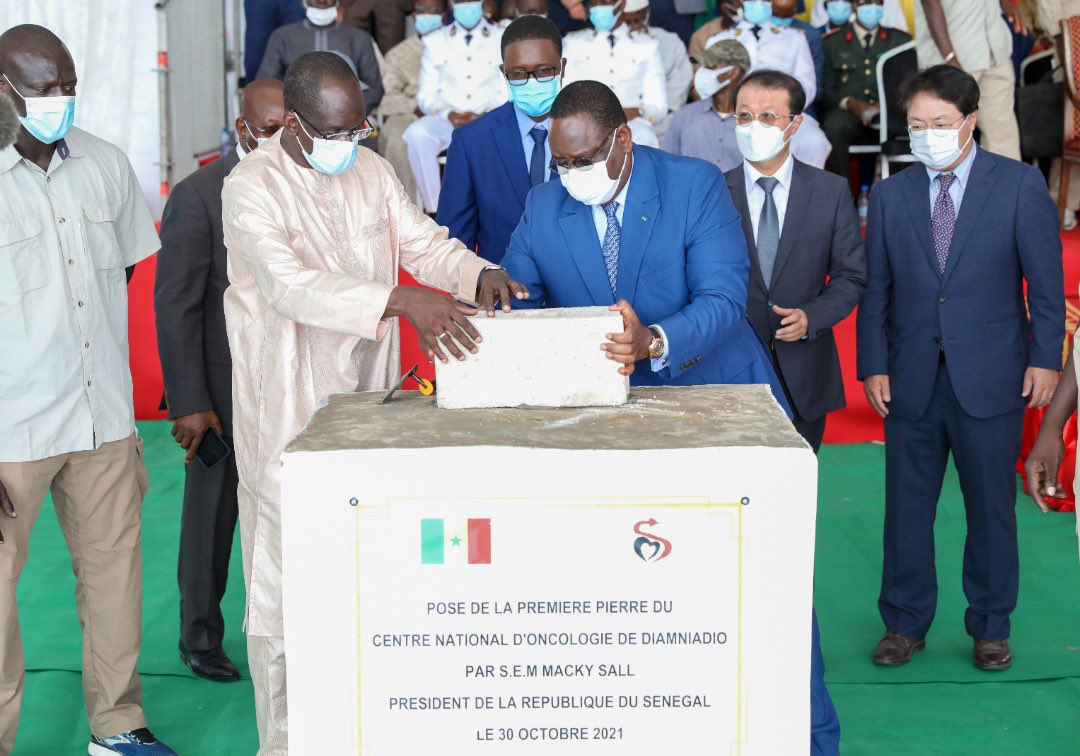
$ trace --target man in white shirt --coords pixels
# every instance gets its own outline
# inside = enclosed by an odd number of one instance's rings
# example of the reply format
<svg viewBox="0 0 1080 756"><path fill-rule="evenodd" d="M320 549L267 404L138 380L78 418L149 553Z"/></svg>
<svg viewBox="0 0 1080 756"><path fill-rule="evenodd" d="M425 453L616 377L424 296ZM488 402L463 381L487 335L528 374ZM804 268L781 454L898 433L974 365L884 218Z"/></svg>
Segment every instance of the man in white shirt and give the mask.
<svg viewBox="0 0 1080 756"><path fill-rule="evenodd" d="M981 93L979 112L980 144L989 151L1017 160L1021 159L1019 135L1014 106L1016 80L1012 60L1012 38L1009 26L1001 17L1007 11L1016 25L1016 8L1007 0L920 0L916 4L916 42L920 68L925 68L944 63L960 68L975 77Z"/></svg>
<svg viewBox="0 0 1080 756"><path fill-rule="evenodd" d="M754 6L744 5L744 14L761 7L760 16L747 15L731 28L718 32L707 39L704 45L705 50L723 39L736 39L746 47L751 59L752 70L771 69L788 73L798 80L806 94L806 101L813 103L817 94L817 76L809 46L803 33L797 29L774 23L771 12L771 3L765 2ZM802 124L791 140L792 154L800 160L817 168L824 168L831 146L815 117L804 113Z"/></svg>
<svg viewBox="0 0 1080 756"><path fill-rule="evenodd" d="M426 211L433 213L437 210L441 183L438 157L450 144L454 128L470 122L507 101L506 85L500 73L502 29L484 20L481 1L451 1L455 21L425 36L417 96L417 106L425 114L407 128L403 136L407 145L409 161Z"/></svg>
<svg viewBox="0 0 1080 756"><path fill-rule="evenodd" d="M590 4L589 15L593 28L569 34L566 38L564 54L568 62L564 85L585 79L599 81L613 90L622 104L635 143L652 147L660 146L654 125L667 117L669 108L664 66L658 41L652 36L632 32L623 16L624 0L596 0Z"/></svg>
<svg viewBox="0 0 1080 756"><path fill-rule="evenodd" d="M687 103L692 79L694 74L686 47L681 38L673 32L650 24L651 13L650 0L626 0L623 14L623 18L633 34L648 35L657 41L664 69L669 112L654 127L658 136L663 137L674 113Z"/></svg>
<svg viewBox="0 0 1080 756"><path fill-rule="evenodd" d="M83 632L83 689L90 721L90 754L174 754L147 730L137 666L141 639L142 597L140 510L148 481L135 428L127 337L127 282L134 265L159 249L153 222L128 159L115 147L73 126L77 70L68 50L54 34L38 25L15 26L0 36L0 92L14 100L22 125L16 144L0 152L0 390L0 548L0 753L11 754L18 722L25 672L16 601L16 582L26 562L31 530L49 491L67 541L76 578L76 604Z"/></svg>

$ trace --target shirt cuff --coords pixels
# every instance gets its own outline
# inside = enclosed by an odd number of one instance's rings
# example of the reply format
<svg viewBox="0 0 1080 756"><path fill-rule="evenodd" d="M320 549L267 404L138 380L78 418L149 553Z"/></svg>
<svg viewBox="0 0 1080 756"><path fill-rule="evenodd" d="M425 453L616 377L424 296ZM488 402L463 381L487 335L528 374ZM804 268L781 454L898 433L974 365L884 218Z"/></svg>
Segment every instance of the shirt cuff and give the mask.
<svg viewBox="0 0 1080 756"><path fill-rule="evenodd" d="M659 332L664 343L664 351L659 357L651 360L651 368L654 373L659 372L667 368L670 355L670 343L662 327L658 325L654 325L649 328L654 328Z"/></svg>

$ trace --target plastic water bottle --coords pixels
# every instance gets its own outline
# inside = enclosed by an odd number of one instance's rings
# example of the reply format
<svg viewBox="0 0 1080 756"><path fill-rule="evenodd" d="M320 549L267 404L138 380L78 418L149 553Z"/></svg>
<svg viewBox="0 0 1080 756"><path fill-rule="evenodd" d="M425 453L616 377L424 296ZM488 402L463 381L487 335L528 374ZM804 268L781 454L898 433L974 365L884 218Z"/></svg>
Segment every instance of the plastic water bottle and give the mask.
<svg viewBox="0 0 1080 756"><path fill-rule="evenodd" d="M858 197L857 206L860 228L864 233L866 228L869 204L869 199L870 187L867 185L861 185Z"/></svg>

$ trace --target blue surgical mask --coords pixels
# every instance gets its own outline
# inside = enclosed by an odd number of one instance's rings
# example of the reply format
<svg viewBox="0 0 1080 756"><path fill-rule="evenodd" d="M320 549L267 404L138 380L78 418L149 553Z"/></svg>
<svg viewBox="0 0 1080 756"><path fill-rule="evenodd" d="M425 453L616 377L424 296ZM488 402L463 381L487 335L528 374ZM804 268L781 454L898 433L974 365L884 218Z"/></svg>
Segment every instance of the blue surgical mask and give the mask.
<svg viewBox="0 0 1080 756"><path fill-rule="evenodd" d="M613 5L591 6L589 12L590 21L596 30L603 32L610 31L616 24L618 17L615 13Z"/></svg>
<svg viewBox="0 0 1080 756"><path fill-rule="evenodd" d="M4 77L12 91L25 102L26 116L19 116L19 121L30 134L44 144L53 144L65 136L73 124L75 115L75 96L37 97L24 97L12 84L5 74Z"/></svg>
<svg viewBox="0 0 1080 756"><path fill-rule="evenodd" d="M457 23L466 29L471 29L477 26L483 18L483 6L481 1L477 0L468 2L455 2L453 9L453 15Z"/></svg>
<svg viewBox="0 0 1080 756"><path fill-rule="evenodd" d="M884 16L884 9L882 5L872 4L859 6L856 10L856 17L859 24L866 29L874 29L880 24Z"/></svg>
<svg viewBox="0 0 1080 756"><path fill-rule="evenodd" d="M339 175L349 170L356 162L358 151L358 140L353 140L348 142L312 137L304 125L303 121L298 118L299 125L313 142L313 148L311 154L301 148L308 163L318 172L328 175Z"/></svg>
<svg viewBox="0 0 1080 756"><path fill-rule="evenodd" d="M418 34L422 36L436 30L442 26L443 22L443 17L439 14L416 14L414 17L415 26Z"/></svg>
<svg viewBox="0 0 1080 756"><path fill-rule="evenodd" d="M522 112L531 117L543 116L549 112L554 101L561 90L561 76L557 76L549 82L540 82L531 76L526 83L520 86L508 85L509 98Z"/></svg>
<svg viewBox="0 0 1080 756"><path fill-rule="evenodd" d="M745 0L743 4L743 16L744 20L753 25L762 25L772 17L772 4L771 0Z"/></svg>
<svg viewBox="0 0 1080 756"><path fill-rule="evenodd" d="M841 26L847 24L850 19L852 11L851 3L847 0L831 0L826 3L826 8L830 22L835 26Z"/></svg>
<svg viewBox="0 0 1080 756"><path fill-rule="evenodd" d="M790 26L793 26L794 17L785 18L781 18L774 16L771 19L775 25Z"/></svg>

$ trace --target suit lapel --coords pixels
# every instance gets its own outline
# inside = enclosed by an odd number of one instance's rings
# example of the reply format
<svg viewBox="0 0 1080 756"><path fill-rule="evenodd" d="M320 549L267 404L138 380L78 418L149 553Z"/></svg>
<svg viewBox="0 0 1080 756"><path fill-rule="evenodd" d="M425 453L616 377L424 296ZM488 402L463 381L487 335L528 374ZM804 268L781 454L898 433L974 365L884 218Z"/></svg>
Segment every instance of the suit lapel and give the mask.
<svg viewBox="0 0 1080 756"><path fill-rule="evenodd" d="M903 173L904 181L903 193L905 198L905 205L917 237L930 264L935 274L940 275L932 238L931 225L931 216L929 200L929 178L925 167L920 164L916 163Z"/></svg>
<svg viewBox="0 0 1080 756"><path fill-rule="evenodd" d="M958 259L962 253L995 183L992 171L994 167L993 159L979 149L977 153L968 178L968 183L964 190L944 274L944 281L948 280L956 266Z"/></svg>
<svg viewBox="0 0 1080 756"><path fill-rule="evenodd" d="M222 158L223 164L222 166L224 175L228 176L235 167L240 161L240 157L238 154L236 149L232 149Z"/></svg>
<svg viewBox="0 0 1080 756"><path fill-rule="evenodd" d="M635 147L633 171L629 184L623 217L617 276L616 298L634 301L641 266L660 207L660 194L652 156L643 148Z"/></svg>
<svg viewBox="0 0 1080 756"><path fill-rule="evenodd" d="M751 280L766 294L768 293L759 264L753 227L749 212L748 201L745 188L745 179L744 166L741 164L729 172L726 177L730 196L736 209L740 215L742 228L746 241L751 270L750 275Z"/></svg>
<svg viewBox="0 0 1080 756"><path fill-rule="evenodd" d="M594 221L592 208L581 203L567 195L562 208L562 214L559 221L566 245L593 300L593 304L599 306L612 304L615 300L612 294Z"/></svg>
<svg viewBox="0 0 1080 756"><path fill-rule="evenodd" d="M788 193L787 207L772 276L769 286L770 290L775 284L792 251L813 193L812 172L801 162L794 159L792 178Z"/></svg>
<svg viewBox="0 0 1080 756"><path fill-rule="evenodd" d="M502 162L520 205L520 210L524 211L526 197L531 188L531 182L527 166L525 162L521 137L513 104L508 102L494 112L495 117L493 127L496 132L496 143Z"/></svg>

